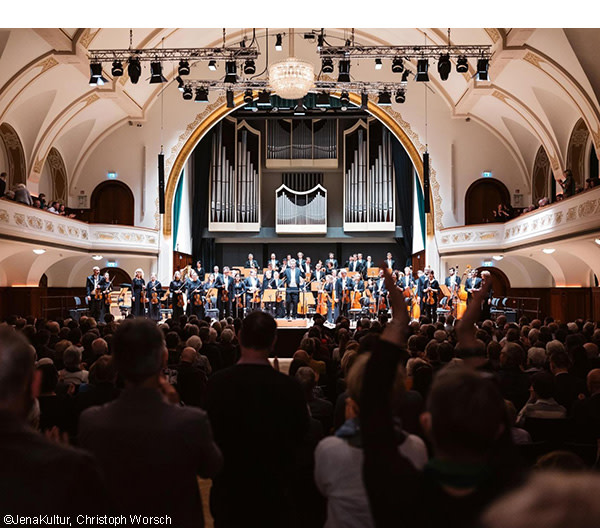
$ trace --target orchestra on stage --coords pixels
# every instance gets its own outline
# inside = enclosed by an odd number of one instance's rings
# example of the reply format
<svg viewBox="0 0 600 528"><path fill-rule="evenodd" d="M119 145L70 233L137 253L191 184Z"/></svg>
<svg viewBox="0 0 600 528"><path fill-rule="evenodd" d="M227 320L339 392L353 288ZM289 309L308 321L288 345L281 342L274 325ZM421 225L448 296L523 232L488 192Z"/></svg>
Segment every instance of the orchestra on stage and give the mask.
<svg viewBox="0 0 600 528"><path fill-rule="evenodd" d="M90 315L100 321L115 304L123 316L130 314L159 321L166 317L178 318L183 315L220 319L228 317L242 318L251 311L260 310L270 312L275 318L298 319L320 314L330 323L334 323L340 315L354 319L366 317L375 318L389 310L388 294L383 277L383 269L377 266L370 255L365 258L360 252L351 256L342 268L332 252L324 262L319 260L313 267L312 260L300 251L294 259L290 254L280 261L273 252L263 269L251 253L242 267L215 266L209 274L198 260L196 268L189 266L176 272L165 289L154 273L145 282L143 270L138 268L130 284L122 284L115 288L108 272L101 276L97 265L86 281L86 292ZM414 272L411 265L399 270L395 260L388 251L383 263L393 271L397 287L403 291L410 317L418 320L422 314L435 323L439 313L449 314L460 320L475 291L481 290L482 280L477 271L468 266L460 276L457 268L450 268L448 275L441 284L430 267ZM483 315L489 318L492 290L483 305Z"/></svg>

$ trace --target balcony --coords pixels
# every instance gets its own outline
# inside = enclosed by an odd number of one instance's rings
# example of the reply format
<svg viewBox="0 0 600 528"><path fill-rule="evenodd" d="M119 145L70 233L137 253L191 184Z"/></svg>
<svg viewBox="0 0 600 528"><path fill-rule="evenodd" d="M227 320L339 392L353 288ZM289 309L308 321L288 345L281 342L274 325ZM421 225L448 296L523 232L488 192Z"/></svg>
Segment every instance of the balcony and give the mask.
<svg viewBox="0 0 600 528"><path fill-rule="evenodd" d="M578 236L600 229L600 188L594 188L564 200L522 215L505 223L495 223L460 226L443 229L437 233L437 242L440 255L459 252L493 251L499 253L526 245L532 245L546 241L563 239Z"/></svg>
<svg viewBox="0 0 600 528"><path fill-rule="evenodd" d="M42 244L81 250L88 252L101 251L126 251L130 253L151 254L156 256L159 252L159 236L156 230L139 227L108 225L102 224L90 224L30 207L22 204L2 199L0 203L0 237L8 238L25 242L38 242Z"/></svg>

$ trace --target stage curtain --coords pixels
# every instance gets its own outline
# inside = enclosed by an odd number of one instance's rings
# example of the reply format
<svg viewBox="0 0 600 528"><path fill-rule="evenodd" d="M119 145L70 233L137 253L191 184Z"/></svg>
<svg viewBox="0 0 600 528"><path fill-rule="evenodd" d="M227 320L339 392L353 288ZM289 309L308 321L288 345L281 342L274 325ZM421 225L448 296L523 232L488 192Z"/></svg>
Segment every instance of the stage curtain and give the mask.
<svg viewBox="0 0 600 528"><path fill-rule="evenodd" d="M215 239L211 237L203 237L204 233L208 228L210 200L209 189L212 143L212 134L207 134L196 147L192 155L193 184L192 215L192 250L194 261L201 260L204 268L207 272L212 269L215 264Z"/></svg>
<svg viewBox="0 0 600 528"><path fill-rule="evenodd" d="M426 226L425 209L423 189L422 189L417 172L414 170L414 179L417 192L417 202L420 221L421 227L421 232L423 244L423 247L425 247L425 240Z"/></svg>
<svg viewBox="0 0 600 528"><path fill-rule="evenodd" d="M397 218L401 224L403 232L403 237L395 239L402 251L402 256L408 266L411 261L413 242L413 169L412 162L406 151L399 141L394 138L392 144L392 156L394 167L397 198L398 203Z"/></svg>
<svg viewBox="0 0 600 528"><path fill-rule="evenodd" d="M177 250L177 246L178 230L180 218L181 202L183 190L183 182L185 175L185 170L182 170L177 186L174 199L173 218L173 250L176 251Z"/></svg>

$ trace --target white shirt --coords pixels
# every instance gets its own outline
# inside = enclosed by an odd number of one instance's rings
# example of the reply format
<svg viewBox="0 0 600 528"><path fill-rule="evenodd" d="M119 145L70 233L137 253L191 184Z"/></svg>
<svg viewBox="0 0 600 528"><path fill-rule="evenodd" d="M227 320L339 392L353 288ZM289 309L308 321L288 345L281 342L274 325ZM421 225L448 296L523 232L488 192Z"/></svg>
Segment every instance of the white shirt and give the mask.
<svg viewBox="0 0 600 528"><path fill-rule="evenodd" d="M366 491L362 478L363 450L352 446L344 439L332 435L323 439L318 445L315 452L315 481L318 489L327 499L327 520L324 528L369 528L374 526ZM400 454L409 459L416 469L422 470L427 461L427 451L424 443L418 436L408 434L406 439L398 448Z"/></svg>
<svg viewBox="0 0 600 528"><path fill-rule="evenodd" d="M289 286L292 287L296 287L297 285L295 277L296 276L295 271L295 269L290 269L291 273L291 278Z"/></svg>

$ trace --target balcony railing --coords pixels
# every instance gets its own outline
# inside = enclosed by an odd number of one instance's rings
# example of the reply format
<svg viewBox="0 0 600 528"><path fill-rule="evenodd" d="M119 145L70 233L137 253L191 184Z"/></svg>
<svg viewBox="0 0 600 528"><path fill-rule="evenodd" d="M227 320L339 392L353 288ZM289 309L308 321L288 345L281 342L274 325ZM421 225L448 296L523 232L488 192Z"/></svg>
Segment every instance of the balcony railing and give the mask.
<svg viewBox="0 0 600 528"><path fill-rule="evenodd" d="M30 207L10 200L0 199L0 237L5 236L43 244L60 245L88 251L101 250L124 250L134 253L148 253L159 254L159 236L156 230L138 227L100 224L90 224Z"/></svg>
<svg viewBox="0 0 600 528"><path fill-rule="evenodd" d="M594 229L600 229L600 188L594 188L559 202L546 206L503 223L495 223L460 226L443 229L437 233L438 251L442 254L458 251L471 251L506 250L526 244L532 244L541 242L549 237L556 238L578 235Z"/></svg>

